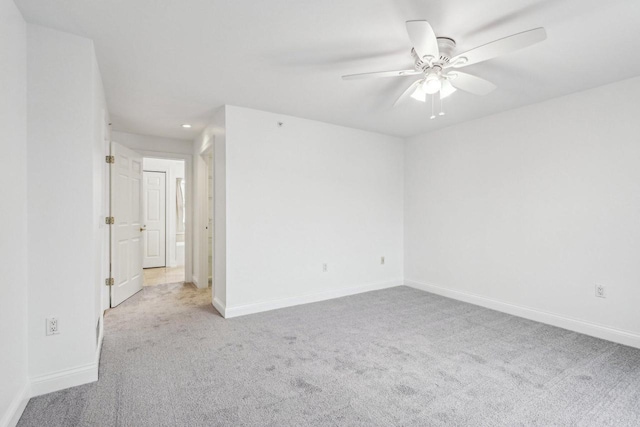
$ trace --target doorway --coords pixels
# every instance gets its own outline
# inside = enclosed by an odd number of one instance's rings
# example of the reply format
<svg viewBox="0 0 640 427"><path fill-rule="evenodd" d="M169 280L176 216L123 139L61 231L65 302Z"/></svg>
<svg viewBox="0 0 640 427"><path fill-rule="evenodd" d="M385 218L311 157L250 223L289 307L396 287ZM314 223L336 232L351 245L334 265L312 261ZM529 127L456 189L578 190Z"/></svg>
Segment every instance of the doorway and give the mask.
<svg viewBox="0 0 640 427"><path fill-rule="evenodd" d="M215 301L215 251L214 251L216 236L215 235L215 205L214 201L215 195L214 151L212 145L208 145L195 159L197 166L196 170L198 215L196 219L198 251L196 273L194 276L194 280L199 287L203 288L207 287L212 289L212 296Z"/></svg>
<svg viewBox="0 0 640 427"><path fill-rule="evenodd" d="M115 307L141 290L147 285L151 286L164 283L192 283L194 278L192 245L193 239L193 209L191 202L193 167L193 158L191 154L169 153L139 150L135 151L112 140L110 146L110 155L105 158L109 169L109 184L107 189L109 213L105 220L109 227L109 269L106 283L108 291L103 294L104 307ZM144 211L144 170L148 172L164 173L164 207L161 199L162 181L157 179L158 175L147 175L157 191L146 208L155 203L155 215ZM148 239L147 245L158 240L155 250L147 248L148 261L153 257L157 267L143 269L147 229L157 232L157 236ZM162 161L172 161L173 168L160 165ZM163 211L164 213L164 245L161 236ZM156 220L160 223L152 225L143 220L147 218Z"/></svg>
<svg viewBox="0 0 640 427"><path fill-rule="evenodd" d="M143 286L152 286L173 283L181 283L185 282L186 204L186 185L185 164L184 160L167 159L151 157L143 157L143 227L145 231L143 238L143 263L144 273Z"/></svg>

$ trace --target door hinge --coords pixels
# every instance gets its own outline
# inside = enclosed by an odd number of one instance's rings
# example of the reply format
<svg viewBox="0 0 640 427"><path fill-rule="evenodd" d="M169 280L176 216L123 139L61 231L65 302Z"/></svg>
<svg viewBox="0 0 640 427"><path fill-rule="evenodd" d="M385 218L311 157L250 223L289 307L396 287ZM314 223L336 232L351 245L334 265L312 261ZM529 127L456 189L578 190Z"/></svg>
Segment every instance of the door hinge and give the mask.
<svg viewBox="0 0 640 427"><path fill-rule="evenodd" d="M106 163L110 164L114 164L115 162L115 156L109 155L108 154L105 158Z"/></svg>
<svg viewBox="0 0 640 427"><path fill-rule="evenodd" d="M105 222L108 226L109 225L115 224L115 220L114 217L105 217Z"/></svg>
<svg viewBox="0 0 640 427"><path fill-rule="evenodd" d="M114 279L112 278L109 278L105 279L105 285L108 286L113 286L114 284Z"/></svg>

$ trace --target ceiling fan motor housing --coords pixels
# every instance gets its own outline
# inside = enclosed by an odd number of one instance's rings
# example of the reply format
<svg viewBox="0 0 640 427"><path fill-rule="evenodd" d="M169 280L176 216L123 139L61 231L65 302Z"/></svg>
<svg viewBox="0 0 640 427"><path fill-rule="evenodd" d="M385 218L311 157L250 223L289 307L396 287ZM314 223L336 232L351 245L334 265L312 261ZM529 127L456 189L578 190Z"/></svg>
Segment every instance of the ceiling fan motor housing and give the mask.
<svg viewBox="0 0 640 427"><path fill-rule="evenodd" d="M456 47L456 43L453 39L446 37L438 37L437 39L440 55L439 62L447 64L453 56L453 51Z"/></svg>
<svg viewBox="0 0 640 427"><path fill-rule="evenodd" d="M453 55L453 51L456 47L456 43L453 39L446 37L438 37L437 40L440 57L432 59L429 57L428 59L420 58L414 48L411 53L416 62L416 69L420 69L426 72L435 65L443 65L448 64Z"/></svg>

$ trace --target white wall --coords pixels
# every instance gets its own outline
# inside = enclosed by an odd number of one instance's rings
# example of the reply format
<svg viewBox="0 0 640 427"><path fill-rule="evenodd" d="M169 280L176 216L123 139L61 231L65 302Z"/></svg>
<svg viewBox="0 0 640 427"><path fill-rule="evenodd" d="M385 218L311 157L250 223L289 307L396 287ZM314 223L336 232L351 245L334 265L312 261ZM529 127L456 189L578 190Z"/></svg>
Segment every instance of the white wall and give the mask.
<svg viewBox="0 0 640 427"><path fill-rule="evenodd" d="M111 133L112 140L136 151L150 151L172 153L185 154L192 155L192 142L189 140L180 140L147 135L142 135L113 130Z"/></svg>
<svg viewBox="0 0 640 427"><path fill-rule="evenodd" d="M26 122L27 118L26 39L26 25L20 13L11 0L0 0L0 91L0 123L1 145L0 168L6 181L0 190L0 260L0 335L2 342L0 353L0 427L12 424L22 411L28 395L27 336L27 199Z"/></svg>
<svg viewBox="0 0 640 427"><path fill-rule="evenodd" d="M214 295L217 301L227 306L227 187L226 152L226 105L215 113L213 123L213 130L215 137L213 141L213 184L214 188L213 213L214 218L213 241L213 279ZM204 214L208 216L208 207L204 208ZM208 172L205 172L205 179L208 179ZM205 192L207 200L209 194Z"/></svg>
<svg viewBox="0 0 640 427"><path fill-rule="evenodd" d="M102 334L102 323L98 324L102 319L104 310L109 309L109 288L104 285L104 279L110 276L109 267L110 258L109 249L109 227L104 223L104 218L109 215L110 202L109 197L109 166L105 161L105 157L110 151L110 134L109 117L101 75L95 56L92 61L93 99L92 103L93 109L93 133L92 137L93 147L93 212L94 250L95 322L95 326L100 328Z"/></svg>
<svg viewBox="0 0 640 427"><path fill-rule="evenodd" d="M403 276L403 145L402 139L309 120L238 107L226 106L226 309L229 316L313 299L400 284ZM328 263L328 271L323 273L323 263ZM381 256L386 257L386 263L381 265Z"/></svg>
<svg viewBox="0 0 640 427"><path fill-rule="evenodd" d="M96 324L102 313L100 301L104 279L104 206L104 155L106 110L92 41L35 25L28 25L28 139L27 150L28 172L27 198L28 202L29 316L29 371L33 390L36 394L95 380L97 375L98 344L96 334ZM59 318L60 335L45 336L45 319L52 316Z"/></svg>
<svg viewBox="0 0 640 427"><path fill-rule="evenodd" d="M183 161L163 159L158 159L145 157L143 160L143 167L144 171L166 172L166 231L166 261L168 267L175 267L178 265L176 257L177 216L176 209L176 204L177 178L185 178L185 166Z"/></svg>
<svg viewBox="0 0 640 427"><path fill-rule="evenodd" d="M640 293L640 136L640 77L462 124L408 140L405 155L405 277L409 284L600 336L638 346L640 342L640 317L637 312ZM595 298L594 284L606 285L607 299Z"/></svg>

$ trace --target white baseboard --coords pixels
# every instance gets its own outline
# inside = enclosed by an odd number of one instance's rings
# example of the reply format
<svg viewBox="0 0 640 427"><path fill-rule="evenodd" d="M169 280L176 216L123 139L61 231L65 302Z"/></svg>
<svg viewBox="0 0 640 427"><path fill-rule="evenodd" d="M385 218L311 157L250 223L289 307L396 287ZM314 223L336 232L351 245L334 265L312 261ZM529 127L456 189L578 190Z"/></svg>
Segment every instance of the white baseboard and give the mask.
<svg viewBox="0 0 640 427"><path fill-rule="evenodd" d="M22 390L18 393L6 412L0 420L0 427L12 427L16 426L30 398L44 394L96 381L98 380L98 370L104 333L103 324L103 317L100 320L100 327L94 363L89 364L78 368L69 369L42 376L31 378L24 386Z"/></svg>
<svg viewBox="0 0 640 427"><path fill-rule="evenodd" d="M598 324L561 315L523 306L497 300L466 292L454 290L440 286L411 280L405 280L405 285L418 289L443 296L477 305L513 315L551 325L625 345L640 348L640 335L632 332L613 328Z"/></svg>
<svg viewBox="0 0 640 427"><path fill-rule="evenodd" d="M29 384L28 381L17 394L7 409L7 410L0 420L0 427L15 427L17 424L31 396Z"/></svg>
<svg viewBox="0 0 640 427"><path fill-rule="evenodd" d="M214 297L213 301L212 303L214 307L222 316L226 318L225 311L226 313L226 309L225 304L224 304L218 299Z"/></svg>
<svg viewBox="0 0 640 427"><path fill-rule="evenodd" d="M98 379L98 363L92 363L86 365L49 374L31 378L31 396L33 397L44 394L97 381Z"/></svg>
<svg viewBox="0 0 640 427"><path fill-rule="evenodd" d="M317 293L266 301L243 305L229 307L225 306L223 317L230 318L251 314L277 309L304 304L322 301L371 291L399 286L403 283L402 279L397 279L389 282L377 283L342 289L338 289Z"/></svg>

